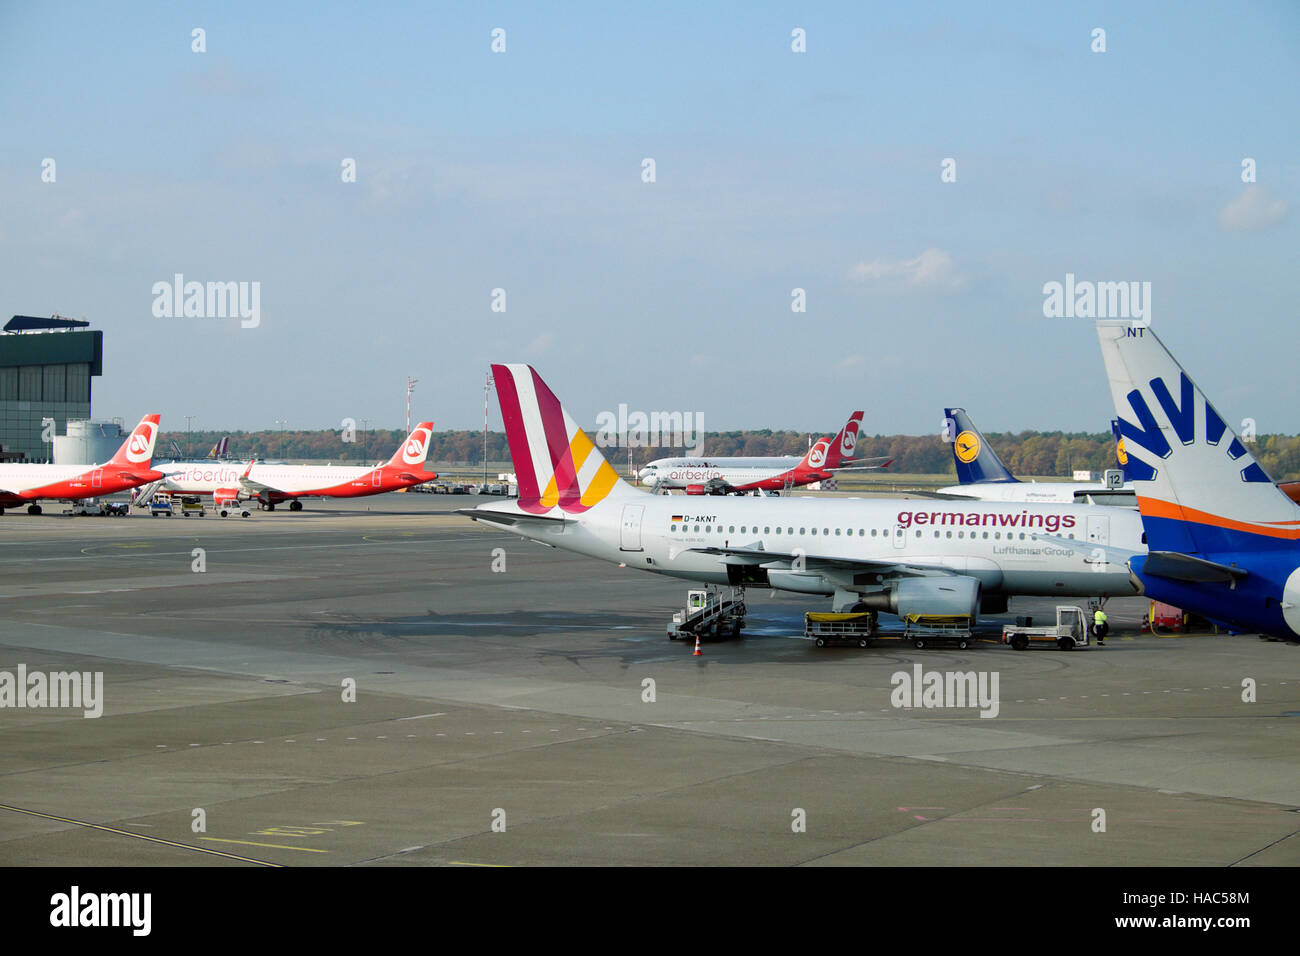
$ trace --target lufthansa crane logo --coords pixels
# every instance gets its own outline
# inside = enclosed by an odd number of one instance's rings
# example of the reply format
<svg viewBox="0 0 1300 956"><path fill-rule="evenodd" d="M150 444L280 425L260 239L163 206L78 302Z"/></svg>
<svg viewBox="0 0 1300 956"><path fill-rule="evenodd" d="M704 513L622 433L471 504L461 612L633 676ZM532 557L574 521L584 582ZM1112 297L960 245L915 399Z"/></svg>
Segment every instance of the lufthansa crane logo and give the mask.
<svg viewBox="0 0 1300 956"><path fill-rule="evenodd" d="M1128 457L1123 438L1120 438L1117 443L1116 448L1116 454L1118 462L1123 466L1128 465Z"/></svg>
<svg viewBox="0 0 1300 956"><path fill-rule="evenodd" d="M978 437L973 431L965 430L958 435L954 443L955 454L958 460L968 464L976 459L980 452L980 442Z"/></svg>

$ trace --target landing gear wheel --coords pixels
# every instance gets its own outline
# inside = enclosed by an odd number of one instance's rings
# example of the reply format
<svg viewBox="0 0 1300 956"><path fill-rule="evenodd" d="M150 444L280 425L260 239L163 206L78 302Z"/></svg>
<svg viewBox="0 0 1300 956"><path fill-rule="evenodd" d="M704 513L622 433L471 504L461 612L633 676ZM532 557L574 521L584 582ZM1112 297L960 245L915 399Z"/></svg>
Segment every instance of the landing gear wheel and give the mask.
<svg viewBox="0 0 1300 956"><path fill-rule="evenodd" d="M36 504L32 504L28 506L27 511L29 515L38 515L42 514L42 509L40 505Z"/></svg>
<svg viewBox="0 0 1300 956"><path fill-rule="evenodd" d="M1060 637L1057 642L1059 649L1066 651L1073 649L1075 642L1073 638L1068 636Z"/></svg>
<svg viewBox="0 0 1300 956"><path fill-rule="evenodd" d="M918 649L924 649L926 645L925 639L917 637L913 639L913 646Z"/></svg>
<svg viewBox="0 0 1300 956"><path fill-rule="evenodd" d="M294 500L289 503L290 510L295 512L303 510L302 501Z"/></svg>

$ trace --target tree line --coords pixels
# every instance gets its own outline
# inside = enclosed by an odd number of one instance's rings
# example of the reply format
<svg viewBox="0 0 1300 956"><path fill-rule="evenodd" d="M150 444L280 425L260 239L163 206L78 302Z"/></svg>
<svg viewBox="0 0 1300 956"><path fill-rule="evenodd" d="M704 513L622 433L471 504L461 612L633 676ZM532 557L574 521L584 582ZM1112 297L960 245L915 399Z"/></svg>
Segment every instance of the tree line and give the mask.
<svg viewBox="0 0 1300 956"><path fill-rule="evenodd" d="M246 432L164 432L158 446L158 459L172 456L172 441L186 454L201 458L222 436L230 436L230 457L363 463L387 460L407 435L402 429L359 429L349 442L340 429ZM1111 434L1024 431L1019 433L986 433L985 438L1014 475L1069 478L1075 470L1103 471L1116 466ZM857 457L893 457L889 471L902 474L954 475L950 446L937 435L894 435L859 436ZM810 437L804 432L763 430L706 432L701 449L706 457L804 455ZM1260 435L1250 448L1274 481L1300 479L1300 436ZM483 432L463 430L434 432L428 460L455 466L481 466L483 459ZM696 453L682 447L633 448L633 462L636 467L656 458ZM510 457L504 432L487 432L487 462L508 463ZM627 467L627 449L615 447L605 449L606 457L622 472Z"/></svg>

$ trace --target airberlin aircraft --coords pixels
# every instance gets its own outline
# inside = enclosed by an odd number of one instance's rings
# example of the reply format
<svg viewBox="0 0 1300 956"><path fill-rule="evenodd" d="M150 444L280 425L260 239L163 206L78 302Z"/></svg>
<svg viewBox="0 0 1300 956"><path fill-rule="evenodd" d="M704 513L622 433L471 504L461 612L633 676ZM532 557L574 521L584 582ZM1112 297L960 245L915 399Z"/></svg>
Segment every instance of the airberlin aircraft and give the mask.
<svg viewBox="0 0 1300 956"><path fill-rule="evenodd" d="M395 491L435 479L438 474L424 469L434 422L423 422L416 427L387 463L372 467L311 465L260 464L253 461L244 466L206 461L170 463L160 466L165 478L159 489L182 494L210 495L217 501L257 500L264 510L274 510L276 504L288 501L290 510L302 511L301 499L311 497L360 497Z"/></svg>
<svg viewBox="0 0 1300 956"><path fill-rule="evenodd" d="M688 495L717 495L743 493L758 490L776 492L832 478L835 470L887 467L893 459L878 458L851 462L864 412L856 410L834 439L821 438L814 442L805 457L785 456L781 457L665 458L650 462L638 472L638 478L656 491L685 490Z"/></svg>
<svg viewBox="0 0 1300 956"><path fill-rule="evenodd" d="M0 464L0 511L26 504L29 514L38 515L43 512L38 500L75 500L102 496L130 489L163 478L162 474L150 467L159 430L160 414L151 414L144 417L110 460L101 466L42 464Z"/></svg>
<svg viewBox="0 0 1300 956"><path fill-rule="evenodd" d="M623 481L529 365L494 365L492 369L519 489L519 498L465 509L462 514L547 545L624 565L693 581L831 595L834 610L880 610L897 614L972 615L1005 611L1007 595L1110 596L1138 594L1124 561L1107 562L1112 545L1124 556L1145 551L1141 518L1135 510L1080 504L1015 504L891 499L731 497L693 504L676 497L645 494Z"/></svg>

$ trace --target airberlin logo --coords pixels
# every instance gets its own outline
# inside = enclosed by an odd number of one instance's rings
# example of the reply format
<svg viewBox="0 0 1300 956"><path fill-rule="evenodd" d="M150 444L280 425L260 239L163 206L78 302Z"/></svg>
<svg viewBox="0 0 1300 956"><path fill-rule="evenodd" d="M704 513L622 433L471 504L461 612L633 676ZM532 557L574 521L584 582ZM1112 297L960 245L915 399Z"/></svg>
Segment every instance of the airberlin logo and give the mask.
<svg viewBox="0 0 1300 956"><path fill-rule="evenodd" d="M402 459L406 464L415 465L423 462L427 454L427 449L431 434L430 430L421 428L416 430L407 441L403 449Z"/></svg>
<svg viewBox="0 0 1300 956"><path fill-rule="evenodd" d="M857 435L859 425L856 420L851 420L846 424L841 442L841 455L846 458L851 458L856 447Z"/></svg>
<svg viewBox="0 0 1300 956"><path fill-rule="evenodd" d="M128 440L125 456L130 463L141 463L151 458L158 428L156 424L149 422L142 422Z"/></svg>
<svg viewBox="0 0 1300 956"><path fill-rule="evenodd" d="M814 468L820 468L825 464L827 444L823 441L818 441L810 451L808 457L809 465Z"/></svg>

